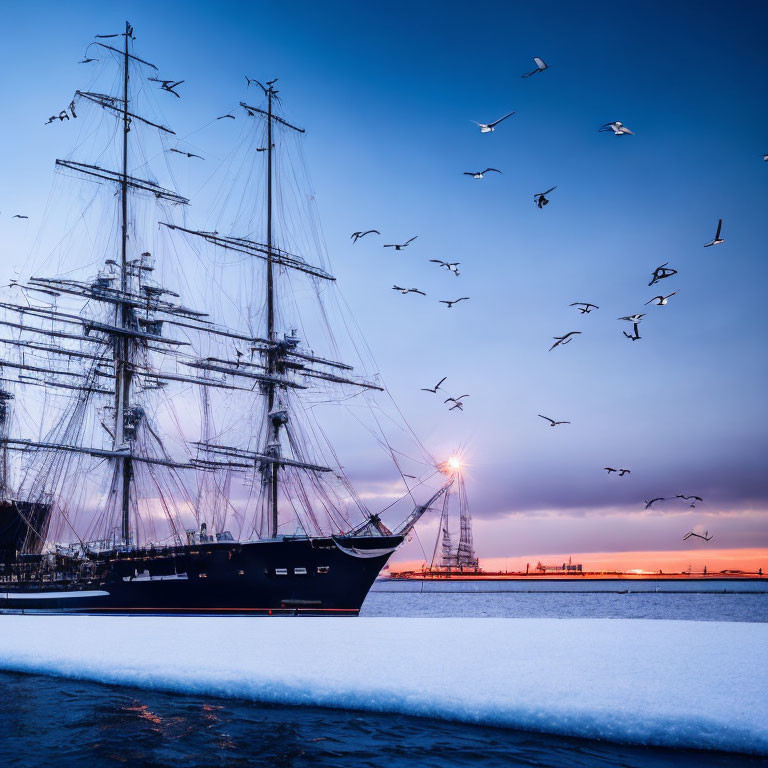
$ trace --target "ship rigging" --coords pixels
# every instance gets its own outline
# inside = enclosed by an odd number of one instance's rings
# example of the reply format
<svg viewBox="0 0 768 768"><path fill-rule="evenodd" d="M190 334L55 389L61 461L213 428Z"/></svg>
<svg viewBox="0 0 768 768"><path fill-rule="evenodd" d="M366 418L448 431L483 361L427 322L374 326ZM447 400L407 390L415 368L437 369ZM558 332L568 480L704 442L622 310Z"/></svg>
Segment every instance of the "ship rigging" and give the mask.
<svg viewBox="0 0 768 768"><path fill-rule="evenodd" d="M398 526L389 529L358 495L313 412L335 386L348 396L386 391L379 379L355 373L355 365L317 353L303 341L299 329L322 328L337 351L322 293L336 281L325 263L308 262L287 236L286 194L279 184L277 162L285 135L305 132L282 115L275 80L260 86L265 102L261 107L240 102L244 117L262 124L257 157L264 162L264 217L255 227L257 207L238 203L250 224L244 236L193 227L173 214L191 203L171 186L160 185L149 169L150 156L136 134L147 129L162 143L177 134L159 118L144 115L135 97L159 69L133 52L134 30L127 21L119 47L94 39L119 68L119 96L92 90L77 90L69 109L81 123L92 109L103 113L93 132L106 128L109 139L96 163L72 156L56 161L56 171L117 192L107 204L91 246L104 263L94 278L87 265L69 263L77 249L59 252L59 275L32 274L8 287L16 299L0 302L3 354L0 363L0 610L87 611L356 613L379 570L425 512L450 490L456 474L438 465L420 445L421 464L429 470L402 495L414 508ZM299 315L294 293L281 303L279 290L292 291L295 274L320 307L314 326ZM198 293L211 299L205 310L182 303L179 283L191 287L192 270L207 270ZM195 389L201 411L196 436L178 410L191 413L189 389ZM400 452L371 430L405 481ZM160 247L165 256L176 253L176 268L152 255ZM234 298L220 290L225 283L236 285ZM232 490L234 477L245 490L245 498ZM415 502L414 491L428 494L424 504ZM109 168L108 158L118 158L119 170ZM174 439L166 433L170 424L178 428ZM319 459L323 443L331 461ZM246 170L255 169L252 151ZM275 205L281 206L279 233ZM290 315L298 327L283 325Z"/></svg>

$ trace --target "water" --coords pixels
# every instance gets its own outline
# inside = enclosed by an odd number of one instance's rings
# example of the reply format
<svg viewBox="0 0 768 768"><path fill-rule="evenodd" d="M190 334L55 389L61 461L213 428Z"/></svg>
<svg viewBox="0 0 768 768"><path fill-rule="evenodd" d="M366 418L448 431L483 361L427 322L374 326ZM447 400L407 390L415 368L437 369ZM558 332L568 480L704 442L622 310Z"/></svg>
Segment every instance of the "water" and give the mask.
<svg viewBox="0 0 768 768"><path fill-rule="evenodd" d="M422 592L388 591L390 584L379 582L365 601L361 615L368 616L471 617L548 618L631 618L712 621L768 622L768 594L678 593L670 594L650 592L603 593L573 593L477 592ZM418 583L412 583L411 587L418 588Z"/></svg>
<svg viewBox="0 0 768 768"><path fill-rule="evenodd" d="M514 592L519 593L633 593L637 592L660 593L712 593L729 594L752 593L768 593L768 578L732 579L691 579L685 578L665 579L621 577L623 578L585 579L576 578L566 579L509 579L487 580L431 579L378 579L374 585L373 591L435 593L445 592L480 593Z"/></svg>
<svg viewBox="0 0 768 768"><path fill-rule="evenodd" d="M331 766L338 768L434 768L532 766L543 768L655 768L669 765L684 768L768 767L768 760L738 755L637 747L400 716L305 707L267 706L241 700L172 694L32 675L0 673L0 766L32 768L98 768L116 766L147 766L152 768L270 766L280 767ZM636 617L641 618L768 622L768 594L651 594L397 593L376 591L370 594L362 613L369 616Z"/></svg>
<svg viewBox="0 0 768 768"><path fill-rule="evenodd" d="M288 767L323 766L366 768L432 768L538 766L545 768L659 768L672 765L684 768L764 767L768 761L733 755L631 747L476 726L469 726L398 716L328 710L306 707L284 708L237 701L168 694L52 678L0 672L3 696L0 700L0 765L7 767L63 768L144 766L175 768L262 766Z"/></svg>

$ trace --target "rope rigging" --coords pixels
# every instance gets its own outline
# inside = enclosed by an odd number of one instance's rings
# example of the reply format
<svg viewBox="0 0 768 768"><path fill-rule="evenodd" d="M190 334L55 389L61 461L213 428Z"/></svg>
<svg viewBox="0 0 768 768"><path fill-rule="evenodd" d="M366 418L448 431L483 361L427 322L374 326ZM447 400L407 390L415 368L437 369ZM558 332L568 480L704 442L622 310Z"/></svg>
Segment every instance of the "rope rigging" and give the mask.
<svg viewBox="0 0 768 768"><path fill-rule="evenodd" d="M73 97L79 134L73 151L60 160L44 218L65 231L46 252L39 233L17 285L23 303L0 302L0 319L12 357L0 368L2 391L13 397L15 417L0 438L8 462L2 488L29 503L52 504L51 533L58 538L70 527L83 547L97 541L128 546L165 541L183 542L185 533L205 525L217 534L237 525L237 536L269 538L288 530L315 537L360 529L385 512L410 520L399 509L418 504L412 491L436 479L435 460L423 446L381 382L376 362L333 277L302 145L303 130L283 116L277 92L270 84L258 105L241 104L241 133L230 149L202 153L216 164L193 196L209 214L199 223L178 188L171 145L223 129L216 118L179 139L156 101L156 89L146 87L147 71L156 67L133 52L133 37L126 27L123 50L97 41L109 54L87 87ZM351 475L397 483L382 498L357 490ZM356 458L354 473L341 462L342 455ZM158 176L152 166L162 155L165 167ZM384 403L373 400L373 390L384 390ZM391 466L381 466L381 451Z"/></svg>

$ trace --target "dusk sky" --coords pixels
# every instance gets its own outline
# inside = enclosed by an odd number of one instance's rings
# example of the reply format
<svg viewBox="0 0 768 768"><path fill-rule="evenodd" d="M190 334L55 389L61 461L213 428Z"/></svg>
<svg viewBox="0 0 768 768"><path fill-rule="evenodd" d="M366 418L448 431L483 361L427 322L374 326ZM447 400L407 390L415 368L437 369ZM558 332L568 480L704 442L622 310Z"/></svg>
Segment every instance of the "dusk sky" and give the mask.
<svg viewBox="0 0 768 768"><path fill-rule="evenodd" d="M52 184L54 160L71 149L70 125L42 125L88 82L87 66L76 64L94 33L120 32L126 16L136 29L136 51L185 84L163 106L176 131L208 159L177 174L179 192L193 196L227 150L235 127L214 119L252 97L242 76L279 79L285 115L307 129L305 150L333 271L394 398L427 449L440 458L462 450L479 555L496 565L548 555L632 552L639 568L669 561L653 552L674 552L674 565L768 566L768 426L765 299L768 186L768 50L764 43L768 7L763 3L605 3L312 2L290 3L129 2L5 5L0 40L2 122L0 126L0 278L5 283L31 251ZM442 398L419 390L446 376L449 394L469 393L464 411L448 412ZM356 470L349 456L350 472L363 491L388 493L387 476L368 467ZM643 499L684 493L705 498L694 510L678 502L645 512ZM681 535L695 527L715 534L708 548L684 544ZM621 335L633 327L617 317L646 311L635 343ZM631 137L597 132L602 124L619 119L636 133ZM654 269L667 261L679 274L648 287ZM515 110L492 134L482 135L472 121L489 122ZM428 262L432 258L461 263L459 279ZM556 185L549 206L539 211L532 195ZM399 553L399 560L422 560L416 538ZM371 227L383 232L352 245L349 233ZM491 166L503 171L475 181L462 173ZM554 336L580 331L570 344L548 351ZM601 309L580 316L570 302L591 301ZM663 307L644 304L655 295L680 291ZM420 538L430 552L435 522L426 521ZM724 244L705 249L722 217ZM527 79L536 55L553 67ZM421 288L428 296L396 294L392 284ZM400 253L380 246L419 237ZM631 468L624 478L601 471L604 466ZM539 413L572 423L550 428ZM471 296L450 310L437 301Z"/></svg>

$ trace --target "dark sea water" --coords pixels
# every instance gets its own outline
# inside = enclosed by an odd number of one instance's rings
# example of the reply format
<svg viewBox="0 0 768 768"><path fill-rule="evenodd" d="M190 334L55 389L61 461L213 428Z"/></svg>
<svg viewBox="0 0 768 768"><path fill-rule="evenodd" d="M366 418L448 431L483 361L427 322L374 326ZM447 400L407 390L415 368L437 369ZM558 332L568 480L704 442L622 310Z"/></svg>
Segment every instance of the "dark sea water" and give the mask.
<svg viewBox="0 0 768 768"><path fill-rule="evenodd" d="M164 693L41 676L1 672L0 683L0 767L61 768L96 768L116 766L180 767L241 766L372 768L427 768L537 766L544 768L653 768L676 765L682 768L768 767L768 760L732 754L636 747L410 717L304 707L262 705L239 700ZM768 595L550 594L428 594L373 592L364 606L364 616L640 617L730 621L768 621Z"/></svg>
<svg viewBox="0 0 768 768"><path fill-rule="evenodd" d="M168 694L31 675L0 673L0 724L0 765L36 768L94 768L126 766L197 768L212 766L274 766L282 768L313 766L437 768L535 766L558 768L659 768L663 766L698 768L768 765L768 761L734 755L633 747L407 717L312 708L266 706L240 701Z"/></svg>
<svg viewBox="0 0 768 768"><path fill-rule="evenodd" d="M642 592L612 593L575 592L559 593L484 592L389 592L386 584L377 584L366 600L361 616L472 617L547 618L617 618L666 619L700 621L768 622L768 593L741 594L664 593Z"/></svg>

